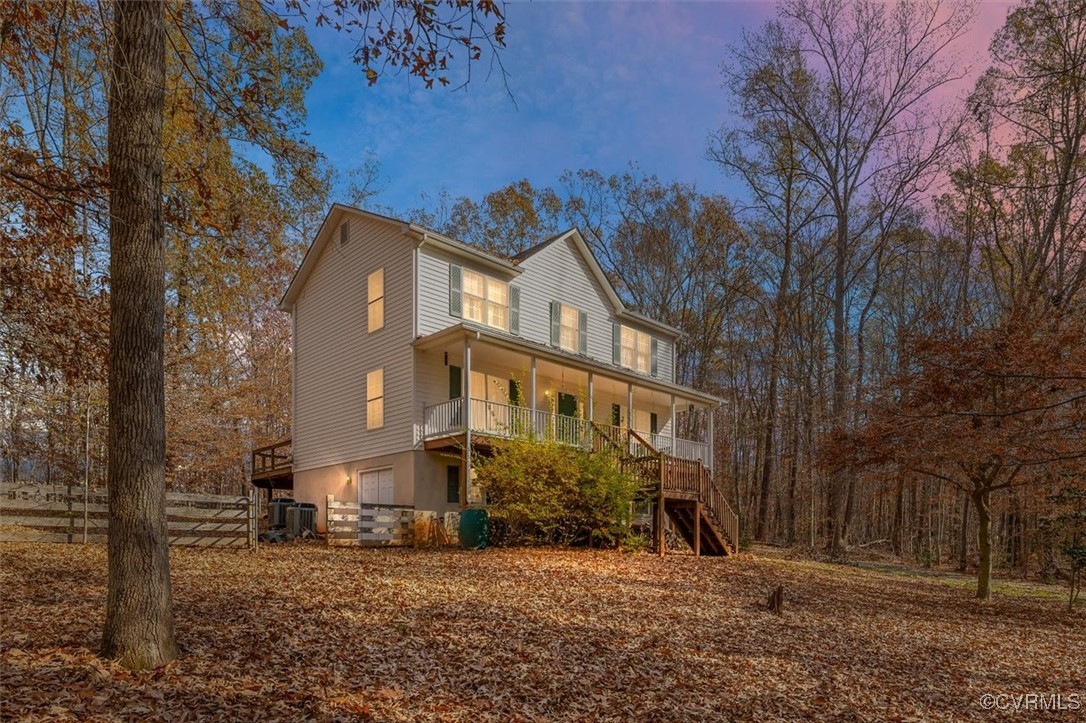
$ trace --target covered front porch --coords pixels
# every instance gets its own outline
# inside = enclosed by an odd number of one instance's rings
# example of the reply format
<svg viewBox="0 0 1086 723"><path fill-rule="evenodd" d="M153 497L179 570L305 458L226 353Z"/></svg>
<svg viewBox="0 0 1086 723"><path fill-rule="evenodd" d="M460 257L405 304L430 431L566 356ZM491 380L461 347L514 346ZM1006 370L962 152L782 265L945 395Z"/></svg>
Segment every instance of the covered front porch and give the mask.
<svg viewBox="0 0 1086 723"><path fill-rule="evenodd" d="M664 381L626 373L587 358L510 339L485 337L459 328L459 334L443 333L416 343L417 390L422 393L422 417L418 436L424 448L434 450L470 444L472 437L491 438L527 437L590 449L602 439L628 446L632 456L659 451L681 459L697 461L712 470L712 414L707 413L716 402L713 398Z"/></svg>

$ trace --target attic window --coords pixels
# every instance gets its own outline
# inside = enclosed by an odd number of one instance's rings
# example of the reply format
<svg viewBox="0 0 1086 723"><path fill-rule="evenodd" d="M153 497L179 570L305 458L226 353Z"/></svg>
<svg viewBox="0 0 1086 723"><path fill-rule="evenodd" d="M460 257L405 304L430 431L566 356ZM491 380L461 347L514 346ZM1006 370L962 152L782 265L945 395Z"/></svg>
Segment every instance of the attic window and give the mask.
<svg viewBox="0 0 1086 723"><path fill-rule="evenodd" d="M347 245L349 242L349 233L350 235L349 221L344 221L340 227L340 234L339 243L341 247Z"/></svg>

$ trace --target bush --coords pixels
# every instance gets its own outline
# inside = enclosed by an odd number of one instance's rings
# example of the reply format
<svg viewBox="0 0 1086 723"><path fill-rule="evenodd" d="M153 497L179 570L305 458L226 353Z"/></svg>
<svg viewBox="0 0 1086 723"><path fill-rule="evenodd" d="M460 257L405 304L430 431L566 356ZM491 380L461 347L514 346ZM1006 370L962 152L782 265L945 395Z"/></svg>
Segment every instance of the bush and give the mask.
<svg viewBox="0 0 1086 723"><path fill-rule="evenodd" d="M502 532L494 544L523 544L527 543L613 545L620 543L627 534L630 508L639 486L636 478L621 471L614 459L607 455L590 454L553 443L517 439L504 442L496 446L493 456L477 460L475 481L485 493L491 515Z"/></svg>

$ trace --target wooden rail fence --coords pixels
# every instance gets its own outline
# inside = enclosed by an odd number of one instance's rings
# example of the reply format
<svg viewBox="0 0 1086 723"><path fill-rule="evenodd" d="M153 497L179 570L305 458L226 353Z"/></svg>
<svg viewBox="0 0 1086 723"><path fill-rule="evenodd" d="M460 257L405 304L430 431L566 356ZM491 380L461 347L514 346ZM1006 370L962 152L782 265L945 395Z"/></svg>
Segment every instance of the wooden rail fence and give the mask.
<svg viewBox="0 0 1086 723"><path fill-rule="evenodd" d="M108 499L105 489L91 489L85 498L83 488L54 485L9 484L0 482L0 542L51 542L60 543L105 542L108 534ZM166 512L171 545L205 547L252 547L256 545L257 525L257 508L256 489L248 496L235 496L181 493L167 493Z"/></svg>
<svg viewBox="0 0 1086 723"><path fill-rule="evenodd" d="M327 542L332 545L413 545L413 529L414 509L408 506L383 505L377 506L364 505L354 502L336 501L330 494L327 498Z"/></svg>
<svg viewBox="0 0 1086 723"><path fill-rule="evenodd" d="M326 499L327 521L326 539L329 545L344 546L412 546L419 547L453 545L458 544L459 512L451 512L441 515L435 511L417 510L413 506L393 505L361 505L356 502L337 501L330 494Z"/></svg>

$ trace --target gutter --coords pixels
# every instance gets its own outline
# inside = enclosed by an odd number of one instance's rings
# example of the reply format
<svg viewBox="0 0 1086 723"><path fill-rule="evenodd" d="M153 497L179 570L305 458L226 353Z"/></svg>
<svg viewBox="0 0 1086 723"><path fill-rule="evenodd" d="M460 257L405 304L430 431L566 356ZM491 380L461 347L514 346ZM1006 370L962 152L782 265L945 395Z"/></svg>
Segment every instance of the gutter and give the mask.
<svg viewBox="0 0 1086 723"><path fill-rule="evenodd" d="M426 245L458 255L469 258L478 263L492 269L516 276L522 273L521 269L512 263L502 260L469 246L411 223L407 223L402 228L403 234L418 241L420 246Z"/></svg>
<svg viewBox="0 0 1086 723"><path fill-rule="evenodd" d="M727 403L725 399L678 384L652 377L645 377L589 357L571 356L540 344L489 332L461 322L424 337L417 337L411 346L418 347L441 342L442 337L473 336L477 341L485 337L487 341L523 354L535 355L559 361L573 367L626 381L630 381L641 386L694 397L703 404L720 407Z"/></svg>

